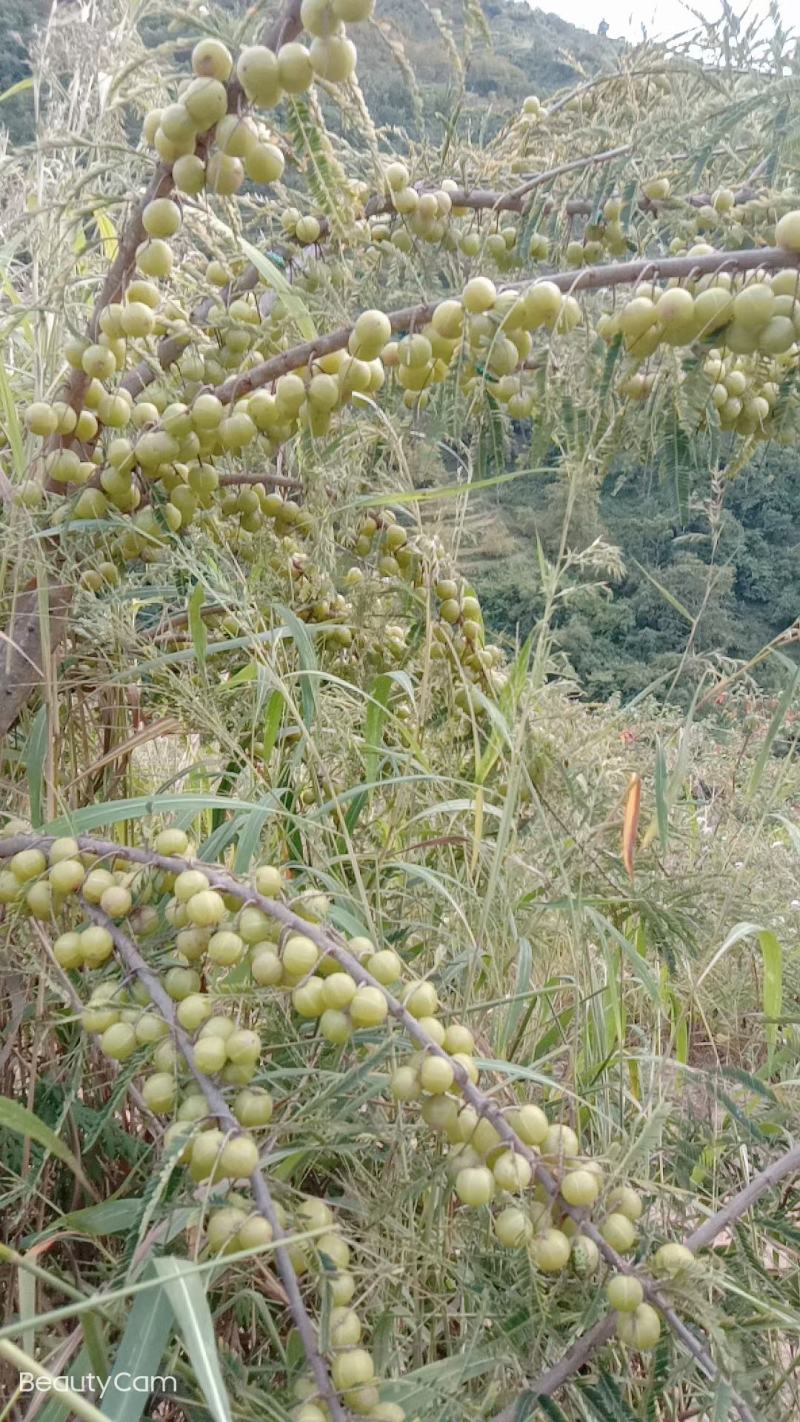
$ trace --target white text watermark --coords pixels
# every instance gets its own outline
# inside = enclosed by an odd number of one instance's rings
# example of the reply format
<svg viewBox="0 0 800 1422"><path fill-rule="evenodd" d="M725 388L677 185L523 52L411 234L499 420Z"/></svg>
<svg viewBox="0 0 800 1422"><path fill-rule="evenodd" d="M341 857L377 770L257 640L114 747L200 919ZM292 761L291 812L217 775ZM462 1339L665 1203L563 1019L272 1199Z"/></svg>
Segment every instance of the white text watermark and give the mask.
<svg viewBox="0 0 800 1422"><path fill-rule="evenodd" d="M92 1373L77 1377L57 1376L40 1376L30 1372L20 1372L20 1392L88 1393L104 1399L109 1390L124 1394L135 1393L148 1396L153 1392L177 1394L177 1379L170 1375L138 1375L123 1370L104 1380Z"/></svg>

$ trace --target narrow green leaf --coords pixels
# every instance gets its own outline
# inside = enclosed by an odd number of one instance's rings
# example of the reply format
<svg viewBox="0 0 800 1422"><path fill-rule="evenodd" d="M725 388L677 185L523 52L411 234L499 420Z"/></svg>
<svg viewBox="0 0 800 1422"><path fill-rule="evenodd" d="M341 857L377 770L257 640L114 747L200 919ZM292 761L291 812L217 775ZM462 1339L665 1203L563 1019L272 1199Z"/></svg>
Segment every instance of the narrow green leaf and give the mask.
<svg viewBox="0 0 800 1422"><path fill-rule="evenodd" d="M800 676L800 667L797 667L790 681L780 696L749 778L747 788L747 797L751 802L758 792L764 772L772 752L772 747L792 702Z"/></svg>
<svg viewBox="0 0 800 1422"><path fill-rule="evenodd" d="M212 1318L205 1291L204 1284L188 1262L175 1256L157 1258L153 1263L155 1271L162 1279L198 1385L215 1422L231 1422L230 1404L223 1379Z"/></svg>
<svg viewBox="0 0 800 1422"><path fill-rule="evenodd" d="M766 1020L766 1036L770 1057L776 1048L778 1021L782 1011L783 958L781 945L775 934L769 930L760 930L758 937L762 953L763 967L762 1006Z"/></svg>
<svg viewBox="0 0 800 1422"><path fill-rule="evenodd" d="M276 265L259 249L243 238L239 238L240 245L250 261L256 268L267 286L277 292L290 316L294 319L305 340L312 341L317 337L316 328L307 308L295 289Z"/></svg>
<svg viewBox="0 0 800 1422"><path fill-rule="evenodd" d="M275 689L271 693L268 699L264 720L264 732L262 746L262 753L265 763L269 760L276 743L283 716L284 704L284 698L281 690Z"/></svg>
<svg viewBox="0 0 800 1422"><path fill-rule="evenodd" d="M319 668L312 641L304 624L289 608L282 604L276 604L276 610L285 623L297 649L301 671L307 673L316 673ZM314 721L316 710L316 686L313 676L301 675L300 682L304 724L310 729Z"/></svg>
<svg viewBox="0 0 800 1422"><path fill-rule="evenodd" d="M169 1339L173 1320L172 1306L166 1287L137 1295L128 1316L124 1332L119 1344L102 1406L102 1414L113 1422L139 1422L148 1401L148 1394L130 1388L131 1377L158 1377L160 1364Z"/></svg>
<svg viewBox="0 0 800 1422"><path fill-rule="evenodd" d="M88 1187L88 1182L79 1162L72 1152L49 1127L33 1113L19 1103L6 1097L0 1097L0 1125L22 1136L31 1138L70 1167L78 1180Z"/></svg>
<svg viewBox="0 0 800 1422"><path fill-rule="evenodd" d="M206 664L207 630L201 614L206 599L205 590L202 584L198 582L194 587L187 603L188 623L198 663L204 672Z"/></svg>
<svg viewBox="0 0 800 1422"><path fill-rule="evenodd" d="M14 97L20 93L30 90L33 86L33 76L27 76L12 85L0 94L0 103L4 102Z"/></svg>
<svg viewBox="0 0 800 1422"><path fill-rule="evenodd" d="M656 811L656 820L660 844L662 852L666 854L669 832L668 772L665 751L660 739L656 736L656 752L654 788Z"/></svg>
<svg viewBox="0 0 800 1422"><path fill-rule="evenodd" d="M26 759L32 826L39 829L42 821L43 774L49 735L49 721L47 704L42 704L33 720L26 747Z"/></svg>
<svg viewBox="0 0 800 1422"><path fill-rule="evenodd" d="M0 409L3 415L3 422L11 451L17 479L21 481L25 478L26 466L23 439L23 433L19 418L17 402L11 389L4 362L0 357Z"/></svg>

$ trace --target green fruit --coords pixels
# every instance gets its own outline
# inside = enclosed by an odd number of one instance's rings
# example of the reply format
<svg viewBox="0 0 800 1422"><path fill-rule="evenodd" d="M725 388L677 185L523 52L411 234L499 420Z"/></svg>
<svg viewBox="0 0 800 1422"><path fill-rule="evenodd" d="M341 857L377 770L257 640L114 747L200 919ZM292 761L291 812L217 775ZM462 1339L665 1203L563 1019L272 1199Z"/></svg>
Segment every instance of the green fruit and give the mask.
<svg viewBox="0 0 800 1422"><path fill-rule="evenodd" d="M250 1216L238 1231L238 1246L243 1249L259 1248L271 1243L273 1236L272 1228L268 1221L261 1216L255 1214Z"/></svg>
<svg viewBox="0 0 800 1422"><path fill-rule="evenodd" d="M459 1170L455 1179L455 1190L462 1202L467 1206L476 1207L489 1203L495 1193L495 1182L492 1172L484 1166L475 1166Z"/></svg>
<svg viewBox="0 0 800 1422"><path fill-rule="evenodd" d="M606 1286L606 1294L611 1307L621 1313L630 1313L637 1309L644 1299L644 1290L638 1279L630 1275L617 1274L611 1277Z"/></svg>
<svg viewBox="0 0 800 1422"><path fill-rule="evenodd" d="M569 1205L577 1207L587 1207L592 1205L597 1198L600 1190L600 1181L597 1175L588 1170L580 1169L571 1171L564 1175L560 1187L563 1198Z"/></svg>
<svg viewBox="0 0 800 1422"><path fill-rule="evenodd" d="M376 1026L384 1021L388 1013L388 1006L385 996L379 989L368 986L361 986L357 990L350 1004L349 1010L350 1018L356 1027L369 1027Z"/></svg>
<svg viewBox="0 0 800 1422"><path fill-rule="evenodd" d="M172 167L173 181L177 190L188 195L196 195L204 190L206 178L206 169L203 160L197 155L193 153L184 155L176 159ZM148 260L150 265L165 266L164 262L152 257ZM169 275L169 266L166 271L158 270L148 273L155 275ZM141 263L137 256L137 264L141 267Z"/></svg>
<svg viewBox="0 0 800 1422"><path fill-rule="evenodd" d="M53 944L53 953L56 960L63 969L70 970L80 968L83 963L83 955L80 934L76 932L67 932L60 935Z"/></svg>
<svg viewBox="0 0 800 1422"><path fill-rule="evenodd" d="M132 907L132 896L129 890L121 885L114 884L105 889L100 898L100 907L111 919L120 919L127 916L130 912Z"/></svg>
<svg viewBox="0 0 800 1422"><path fill-rule="evenodd" d="M265 46L257 45L246 48L241 52L237 64L237 76L249 100L261 107L273 107L281 98L281 86L278 61L275 54Z"/></svg>
<svg viewBox="0 0 800 1422"><path fill-rule="evenodd" d="M172 1111L174 1106L177 1092L177 1084L173 1074L165 1072L158 1072L146 1078L142 1086L142 1096L149 1109L158 1114L166 1114Z"/></svg>
<svg viewBox="0 0 800 1422"><path fill-rule="evenodd" d="M82 863L78 860L65 859L58 862L51 867L48 877L52 888L56 894L65 895L75 892L82 884L85 877L86 871Z"/></svg>
<svg viewBox="0 0 800 1422"><path fill-rule="evenodd" d="M800 251L800 211L794 210L784 215L778 222L775 229L775 245L794 252Z"/></svg>
<svg viewBox="0 0 800 1422"><path fill-rule="evenodd" d="M492 1166L492 1171L495 1181L499 1188L511 1193L517 1193L527 1188L532 1178L532 1169L528 1161L522 1156L511 1150L505 1150L497 1157Z"/></svg>
<svg viewBox="0 0 800 1422"><path fill-rule="evenodd" d="M315 943L305 935L293 934L287 940L282 951L282 960L285 971L291 976L297 978L302 977L316 966L320 956L319 951Z"/></svg>
<svg viewBox="0 0 800 1422"><path fill-rule="evenodd" d="M231 1033L227 1039L226 1045L228 1060L236 1064L244 1064L257 1061L261 1050L261 1041L259 1035L254 1031L240 1028Z"/></svg>
<svg viewBox="0 0 800 1422"><path fill-rule="evenodd" d="M357 55L356 46L344 35L330 35L325 37L315 37L312 41L309 52L312 69L317 76L332 83L345 83L351 78L356 69Z"/></svg>
<svg viewBox="0 0 800 1422"><path fill-rule="evenodd" d="M246 1179L258 1168L258 1149L252 1138L246 1135L238 1135L229 1138L222 1150L220 1160L220 1173L226 1177L236 1179Z"/></svg>
<svg viewBox="0 0 800 1422"><path fill-rule="evenodd" d="M186 909L189 920L194 924L201 927L207 927L219 924L226 915L226 908L222 896L214 890L206 889L192 895L186 902Z"/></svg>
<svg viewBox="0 0 800 1422"><path fill-rule="evenodd" d="M610 1192L607 1203L610 1209L619 1213L635 1223L641 1218L644 1208L643 1202L640 1195L631 1186L620 1186L615 1188Z"/></svg>
<svg viewBox="0 0 800 1422"><path fill-rule="evenodd" d="M190 1173L193 1180L200 1181L212 1177L212 1171L216 1179L221 1173L219 1167L219 1157L226 1138L221 1130L212 1128L204 1131L196 1136L192 1145L190 1161ZM207 1113L207 1108L204 1102L204 1109Z"/></svg>
<svg viewBox="0 0 800 1422"><path fill-rule="evenodd" d="M370 1382L374 1375L374 1365L371 1355L364 1348L352 1348L354 1349L337 1354L332 1363L331 1374L334 1385L339 1391L350 1391Z"/></svg>
<svg viewBox="0 0 800 1422"><path fill-rule="evenodd" d="M195 1043L193 1050L194 1060L198 1070L206 1075L215 1075L223 1069L227 1059L226 1044L221 1036L200 1036Z"/></svg>
<svg viewBox="0 0 800 1422"><path fill-rule="evenodd" d="M313 80L313 71L309 51L299 42L290 42L281 46L277 54L278 77L280 86L289 94L297 94L308 90Z"/></svg>
<svg viewBox="0 0 800 1422"><path fill-rule="evenodd" d="M130 1057L137 1049L138 1043L134 1029L129 1024L122 1022L117 1022L104 1029L100 1041L100 1047L104 1054L113 1060L123 1061Z"/></svg>
<svg viewBox="0 0 800 1422"><path fill-rule="evenodd" d="M176 1010L176 1017L181 1026L188 1032L195 1032L211 1015L213 1011L213 1005L211 999L203 993L197 992L186 996L180 1001Z"/></svg>
<svg viewBox="0 0 800 1422"><path fill-rule="evenodd" d="M145 207L142 214L142 225L150 237L164 239L174 235L179 229L181 225L181 214L178 205L172 200L168 198L158 198L149 202Z"/></svg>
<svg viewBox="0 0 800 1422"><path fill-rule="evenodd" d="M219 40L209 37L199 41L192 50L191 62L193 73L198 76L209 77L224 82L229 78L233 67L233 59L226 45Z"/></svg>
<svg viewBox="0 0 800 1422"><path fill-rule="evenodd" d="M612 1211L600 1225L600 1232L607 1243L620 1254L624 1254L633 1249L636 1239L636 1232L633 1224L625 1215Z"/></svg>
<svg viewBox="0 0 800 1422"><path fill-rule="evenodd" d="M507 1248L522 1248L528 1243L533 1234L533 1227L529 1217L521 1208L510 1206L503 1210L493 1221L495 1233L500 1244Z"/></svg>
<svg viewBox="0 0 800 1422"><path fill-rule="evenodd" d="M41 850L35 849L21 850L11 858L9 867L19 883L26 883L42 874L47 866L47 860L45 855Z"/></svg>
<svg viewBox="0 0 800 1422"><path fill-rule="evenodd" d="M424 1090L435 1095L446 1092L450 1089L454 1080L453 1068L446 1059L436 1056L427 1056L421 1066L419 1076L420 1084Z"/></svg>
<svg viewBox="0 0 800 1422"><path fill-rule="evenodd" d="M164 977L164 987L171 998L175 1001L180 1001L199 991L201 983L200 975L195 970L181 967L169 968Z"/></svg>
<svg viewBox="0 0 800 1422"><path fill-rule="evenodd" d="M569 1261L571 1250L570 1241L562 1231L554 1228L548 1228L534 1238L531 1245L531 1252L534 1264L544 1273L560 1273Z"/></svg>
<svg viewBox="0 0 800 1422"><path fill-rule="evenodd" d="M404 998L404 1004L413 1017L417 1019L434 1015L438 1004L438 995L432 983L425 981L409 987Z"/></svg>
<svg viewBox="0 0 800 1422"><path fill-rule="evenodd" d="M659 1276L670 1279L675 1279L690 1269L694 1263L694 1256L691 1250L679 1243L668 1243L661 1246L653 1256L652 1264L653 1272Z"/></svg>
<svg viewBox="0 0 800 1422"><path fill-rule="evenodd" d="M94 925L82 931L80 935L81 941L81 947L84 963L91 968L101 966L113 953L113 939L110 932L104 927L99 925Z"/></svg>
<svg viewBox="0 0 800 1422"><path fill-rule="evenodd" d="M234 1112L239 1123L244 1127L249 1129L265 1126L271 1120L273 1112L273 1098L267 1090L260 1088L246 1088L238 1093L234 1103Z"/></svg>
<svg viewBox="0 0 800 1422"><path fill-rule="evenodd" d="M198 77L192 81L182 96L182 101L198 128L202 131L208 130L218 122L227 111L227 92L223 83L212 77ZM156 233L152 235L163 236L170 234Z"/></svg>
<svg viewBox="0 0 800 1422"><path fill-rule="evenodd" d="M45 402L39 401L33 403L26 407L23 417L26 426L31 433L45 437L55 433L58 423L57 415L52 406Z"/></svg>
<svg viewBox="0 0 800 1422"><path fill-rule="evenodd" d="M617 1317L617 1333L621 1341L640 1351L649 1351L656 1347L661 1333L660 1319L656 1310L647 1303L643 1303L632 1313L620 1313Z"/></svg>
<svg viewBox="0 0 800 1422"><path fill-rule="evenodd" d="M285 167L283 155L280 150L274 144L258 142L249 149L245 159L245 171L247 176L251 181L261 185L267 185L280 181Z"/></svg>
<svg viewBox="0 0 800 1422"><path fill-rule="evenodd" d="M244 951L244 943L239 935L230 931L221 931L213 934L208 943L208 955L211 960L221 966L231 966L240 960Z"/></svg>

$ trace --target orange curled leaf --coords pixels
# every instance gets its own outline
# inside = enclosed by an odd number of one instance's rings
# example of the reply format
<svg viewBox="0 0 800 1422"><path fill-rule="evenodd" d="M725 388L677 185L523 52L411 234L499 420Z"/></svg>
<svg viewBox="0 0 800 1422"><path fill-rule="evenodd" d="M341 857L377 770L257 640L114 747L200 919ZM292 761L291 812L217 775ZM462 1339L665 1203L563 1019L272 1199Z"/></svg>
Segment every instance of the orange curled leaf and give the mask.
<svg viewBox="0 0 800 1422"><path fill-rule="evenodd" d="M637 773L632 773L626 794L622 839L622 852L623 862L629 877L633 880L634 860L634 851L639 820L641 800L641 776Z"/></svg>

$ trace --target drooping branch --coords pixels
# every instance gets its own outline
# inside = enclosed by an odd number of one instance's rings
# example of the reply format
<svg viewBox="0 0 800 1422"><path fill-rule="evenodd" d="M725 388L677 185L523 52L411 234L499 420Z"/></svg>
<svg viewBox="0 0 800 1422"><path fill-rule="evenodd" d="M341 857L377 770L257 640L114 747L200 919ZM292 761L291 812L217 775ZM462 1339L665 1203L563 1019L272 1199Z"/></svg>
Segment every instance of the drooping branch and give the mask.
<svg viewBox="0 0 800 1422"><path fill-rule="evenodd" d="M125 969L142 983L170 1029L176 1045L221 1129L232 1135L245 1134L218 1087L197 1066L190 1037L178 1022L174 1003L133 942L117 923L96 906L83 900L86 916L107 930L113 939L116 956ZM280 1222L266 1179L257 1168L248 1179L257 1211L269 1224L275 1246L274 1253L276 1265L286 1292L290 1310L318 1389L334 1422L347 1422L348 1415L342 1406L318 1347L313 1323L305 1307L294 1267L285 1244L286 1234Z"/></svg>
<svg viewBox="0 0 800 1422"><path fill-rule="evenodd" d="M785 268L800 268L800 253L789 252L782 248L766 247L733 252L717 251L700 255L680 257L650 257L624 263L594 266L530 279L500 289L523 291L540 280L551 282L563 293L605 289L634 284L646 280L693 279L723 271L734 273ZM215 388L213 392L225 405L275 380L284 374L307 366L314 360L346 347L353 329L351 324L303 343L261 362L242 374L233 376ZM393 332L409 332L430 321L439 301L434 301L395 310L387 313Z"/></svg>
<svg viewBox="0 0 800 1422"><path fill-rule="evenodd" d="M333 958L357 984L376 988L385 999L389 1013L422 1050L449 1063L462 1096L482 1118L488 1119L502 1140L527 1161L534 1177L558 1206L595 1245L607 1264L616 1272L637 1278L648 1301L655 1306L705 1376L713 1381L720 1375L716 1363L693 1330L678 1316L660 1285L611 1247L583 1209L569 1205L561 1196L558 1181L533 1149L526 1145L508 1122L499 1104L474 1084L466 1069L437 1043L408 1009L355 958L338 932L306 921L278 900L267 898L216 866L87 837L76 836L79 849L102 858L117 858L122 855L131 862L156 867L177 875L190 865L201 866L211 886L224 895L255 906L282 925L283 929L309 936L323 955ZM0 859L11 857L21 849L35 847L47 849L53 841L53 836L23 835L0 841ZM136 967L157 1005L172 1003L132 943L124 952L133 952L147 977ZM730 1396L742 1422L756 1422L748 1403L731 1387ZM592 1347L600 1345L600 1332L594 1335ZM571 1357L583 1357L576 1344ZM151 984L160 991L157 997Z"/></svg>

